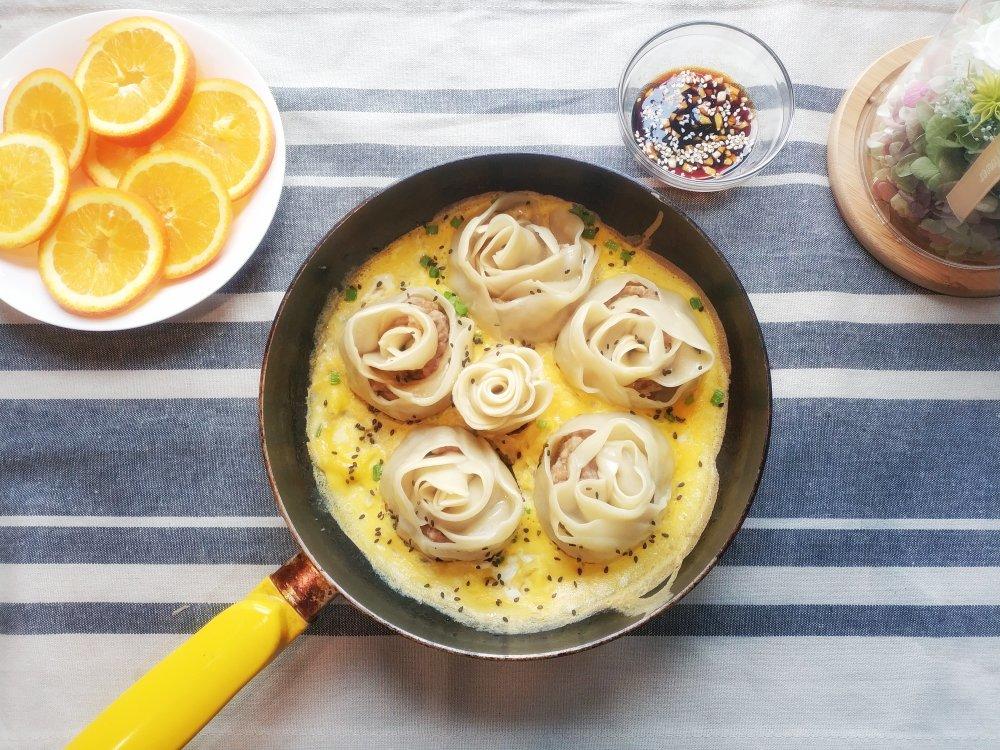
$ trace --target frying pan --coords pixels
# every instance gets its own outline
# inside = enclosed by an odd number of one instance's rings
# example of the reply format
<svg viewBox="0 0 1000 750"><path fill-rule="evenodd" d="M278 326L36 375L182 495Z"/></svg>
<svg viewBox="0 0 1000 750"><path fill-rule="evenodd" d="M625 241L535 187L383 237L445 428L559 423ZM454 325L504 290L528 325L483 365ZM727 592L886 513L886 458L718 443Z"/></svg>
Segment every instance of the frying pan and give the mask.
<svg viewBox="0 0 1000 750"><path fill-rule="evenodd" d="M261 373L259 407L261 440L267 473L278 507L302 551L259 585L246 598L224 610L127 690L69 745L76 748L178 748L187 742L338 593L382 624L425 645L465 655L497 659L522 659L557 656L596 646L628 632L681 599L708 573L739 530L757 487L765 460L771 419L771 388L766 352L758 322L743 287L724 257L692 222L653 191L621 175L583 162L545 155L507 154L474 157L437 166L402 180L358 206L334 226L305 261L285 295L270 332ZM520 189L552 194L585 205L626 236L642 234L663 213L662 222L650 238L649 247L687 273L712 301L728 337L732 367L727 428L718 460L720 491L709 524L672 583L673 597L660 608L640 617L607 611L554 630L525 634L501 635L476 630L400 594L387 585L329 515L314 477L306 443L306 398L316 322L332 288L341 285L353 269L391 241L435 215L442 207L474 194Z"/></svg>

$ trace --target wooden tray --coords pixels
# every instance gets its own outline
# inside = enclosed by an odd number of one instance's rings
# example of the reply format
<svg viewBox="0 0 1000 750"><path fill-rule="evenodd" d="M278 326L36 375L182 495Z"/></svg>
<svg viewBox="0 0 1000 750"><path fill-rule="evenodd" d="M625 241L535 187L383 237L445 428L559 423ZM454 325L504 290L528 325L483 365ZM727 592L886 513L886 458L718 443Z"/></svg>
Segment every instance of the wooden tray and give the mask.
<svg viewBox="0 0 1000 750"><path fill-rule="evenodd" d="M884 93L931 37L926 37L909 42L887 53L868 68L845 94L832 120L828 145L827 164L831 188L840 213L859 241L878 261L899 275L925 288L950 295L972 297L1000 295L1000 268L979 268L955 264L936 257L918 247L892 226L871 195L862 161L872 116Z"/></svg>

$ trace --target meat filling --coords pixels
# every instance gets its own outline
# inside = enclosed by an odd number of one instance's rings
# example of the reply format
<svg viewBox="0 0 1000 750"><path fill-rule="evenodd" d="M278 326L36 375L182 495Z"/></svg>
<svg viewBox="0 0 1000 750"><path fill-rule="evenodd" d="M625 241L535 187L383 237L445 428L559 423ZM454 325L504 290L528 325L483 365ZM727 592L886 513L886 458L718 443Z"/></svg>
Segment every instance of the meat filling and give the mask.
<svg viewBox="0 0 1000 750"><path fill-rule="evenodd" d="M426 523L425 525L421 526L421 530L425 537L435 542L442 543L447 543L450 541L446 535L438 529Z"/></svg>
<svg viewBox="0 0 1000 750"><path fill-rule="evenodd" d="M553 449L551 467L553 482L557 484L569 480L569 461L572 454L589 435L593 433L593 430L581 430L569 434ZM596 479L598 475L596 460L591 460L581 469L581 479Z"/></svg>
<svg viewBox="0 0 1000 750"><path fill-rule="evenodd" d="M669 387L647 378L643 378L633 382L630 386L635 391L641 396L647 399L663 402L669 401L673 396L677 389L676 387Z"/></svg>
<svg viewBox="0 0 1000 750"><path fill-rule="evenodd" d="M645 286L637 282L628 282L619 293L609 300L606 304L610 305L624 298L631 297L637 297L649 299L655 299L657 296L656 291Z"/></svg>

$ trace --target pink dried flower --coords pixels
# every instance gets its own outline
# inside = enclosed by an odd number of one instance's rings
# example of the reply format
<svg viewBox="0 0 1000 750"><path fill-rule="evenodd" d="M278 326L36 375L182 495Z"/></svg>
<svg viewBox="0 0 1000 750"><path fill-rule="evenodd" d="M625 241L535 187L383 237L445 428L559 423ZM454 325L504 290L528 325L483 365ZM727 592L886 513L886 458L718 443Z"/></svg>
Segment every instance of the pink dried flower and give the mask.
<svg viewBox="0 0 1000 750"><path fill-rule="evenodd" d="M905 107L914 107L920 101L926 97L930 90L926 83L919 81L913 81L907 88L903 95L902 102Z"/></svg>
<svg viewBox="0 0 1000 750"><path fill-rule="evenodd" d="M879 199L886 202L890 201L897 192L896 186L892 183L886 180L878 180L873 186L873 192Z"/></svg>

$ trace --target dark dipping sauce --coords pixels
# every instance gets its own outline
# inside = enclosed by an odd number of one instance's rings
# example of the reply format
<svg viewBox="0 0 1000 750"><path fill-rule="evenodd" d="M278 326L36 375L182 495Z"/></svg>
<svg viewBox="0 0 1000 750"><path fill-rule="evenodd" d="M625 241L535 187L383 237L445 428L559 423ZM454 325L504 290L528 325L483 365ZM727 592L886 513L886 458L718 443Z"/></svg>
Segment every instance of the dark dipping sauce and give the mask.
<svg viewBox="0 0 1000 750"><path fill-rule="evenodd" d="M710 179L718 177L737 166L751 151L754 140L754 105L743 87L725 74L712 69L689 67L670 70L647 85L634 104L632 116L633 137L646 156L658 166L679 176L692 179Z"/></svg>

